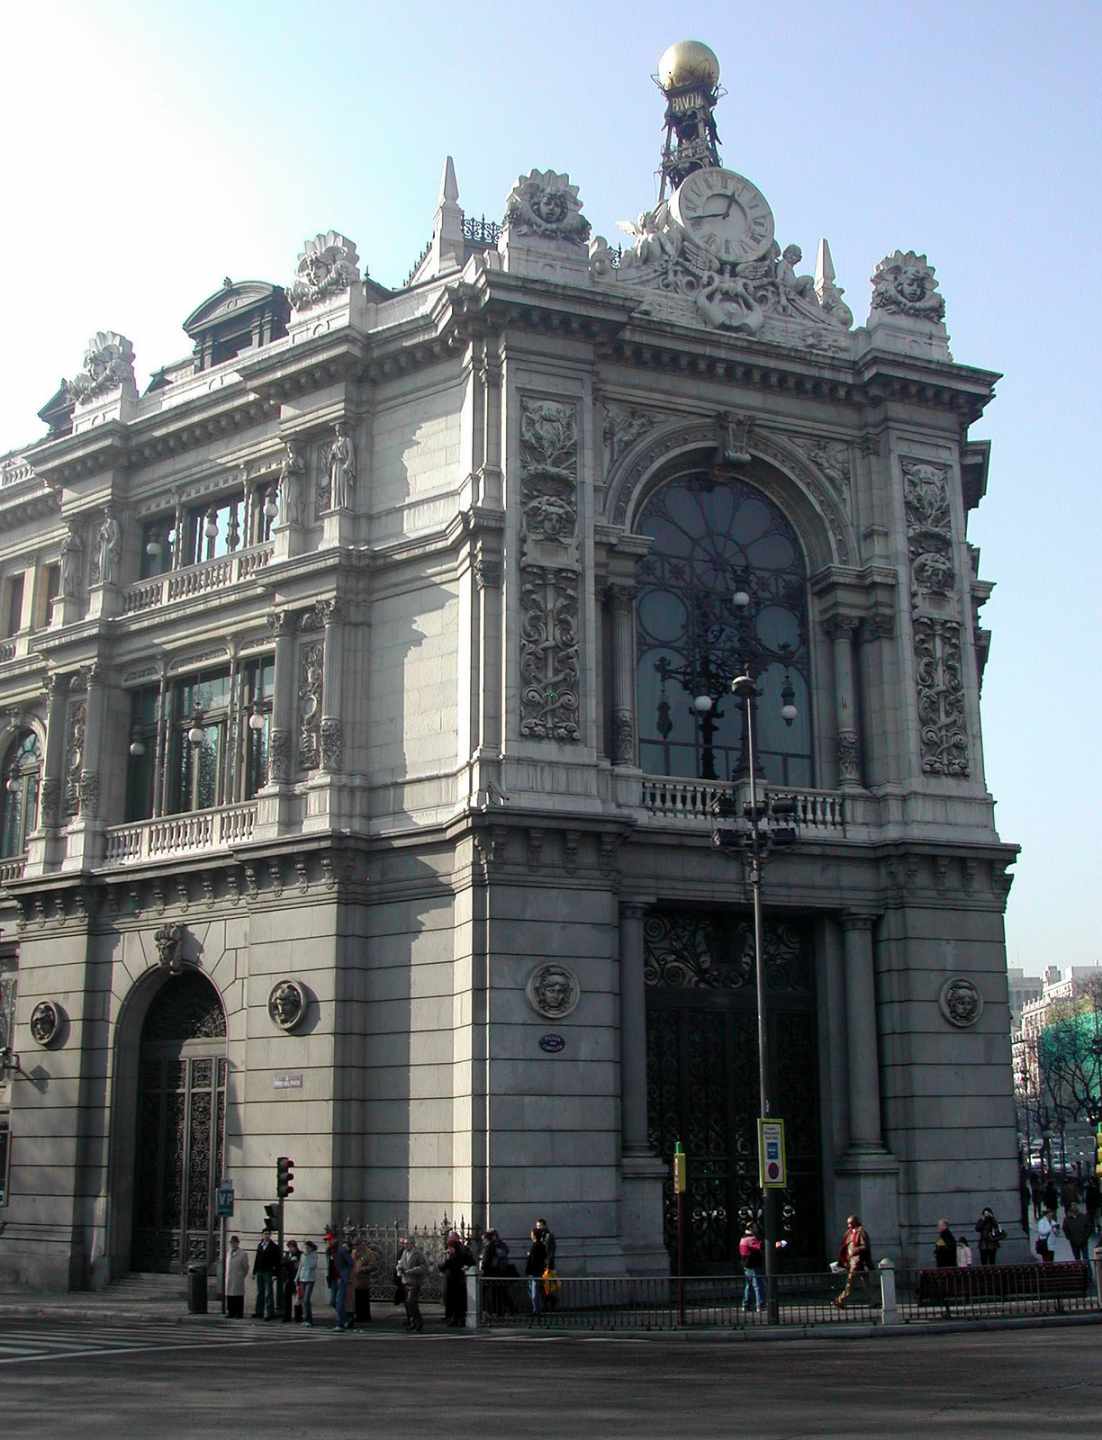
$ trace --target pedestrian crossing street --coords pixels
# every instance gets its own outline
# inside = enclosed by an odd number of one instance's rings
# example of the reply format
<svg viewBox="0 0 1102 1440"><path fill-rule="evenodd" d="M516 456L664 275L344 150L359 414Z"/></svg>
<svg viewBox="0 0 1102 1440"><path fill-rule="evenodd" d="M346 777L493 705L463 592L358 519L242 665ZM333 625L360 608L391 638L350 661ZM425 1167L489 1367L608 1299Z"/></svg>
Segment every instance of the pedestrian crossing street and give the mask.
<svg viewBox="0 0 1102 1440"><path fill-rule="evenodd" d="M334 1333L321 1327L310 1330L245 1322L224 1325L147 1321L122 1322L31 1320L21 1323L8 1321L0 1327L0 1366L68 1358L109 1357L163 1350L182 1350L278 1343L325 1343Z"/></svg>

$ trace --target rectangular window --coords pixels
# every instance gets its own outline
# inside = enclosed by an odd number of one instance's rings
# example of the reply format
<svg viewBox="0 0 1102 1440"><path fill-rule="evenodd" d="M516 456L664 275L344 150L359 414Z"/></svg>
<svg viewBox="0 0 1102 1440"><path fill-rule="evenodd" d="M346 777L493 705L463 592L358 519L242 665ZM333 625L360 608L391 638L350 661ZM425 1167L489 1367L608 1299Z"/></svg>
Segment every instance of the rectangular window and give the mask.
<svg viewBox="0 0 1102 1440"><path fill-rule="evenodd" d="M274 656L265 656L250 662L245 666L243 691L245 760L245 781L243 798L251 799L266 782L268 769L272 703L274 691ZM253 716L258 717L260 724L254 722Z"/></svg>
<svg viewBox="0 0 1102 1440"><path fill-rule="evenodd" d="M6 625L5 636L11 636L15 634L21 629L24 588L24 575L20 574L9 578L7 585L5 621Z"/></svg>
<svg viewBox="0 0 1102 1440"><path fill-rule="evenodd" d="M181 564L186 566L222 557L235 551L243 544L244 494L239 491L231 496L212 500L203 506L189 510L185 518L184 541L181 553Z"/></svg>
<svg viewBox="0 0 1102 1440"><path fill-rule="evenodd" d="M144 579L162 574L171 568L175 542L175 522L172 515L164 516L148 521L143 526L140 577Z"/></svg>
<svg viewBox="0 0 1102 1440"><path fill-rule="evenodd" d="M59 594L60 588L60 565L55 562L46 566L43 573L43 609L37 621L40 627L48 626L51 618L53 602Z"/></svg>
<svg viewBox="0 0 1102 1440"><path fill-rule="evenodd" d="M133 821L152 818L155 774L156 724L158 691L156 687L147 687L131 693L131 720L127 766L127 821ZM140 747L139 753L134 753L136 747Z"/></svg>
<svg viewBox="0 0 1102 1440"><path fill-rule="evenodd" d="M10 1123L9 1113L0 1111L0 1205L7 1205L9 1198Z"/></svg>
<svg viewBox="0 0 1102 1440"><path fill-rule="evenodd" d="M230 703L230 677L228 669L189 676L175 685L172 694L171 775L168 811L178 813L210 808L222 803L225 783L226 740Z"/></svg>

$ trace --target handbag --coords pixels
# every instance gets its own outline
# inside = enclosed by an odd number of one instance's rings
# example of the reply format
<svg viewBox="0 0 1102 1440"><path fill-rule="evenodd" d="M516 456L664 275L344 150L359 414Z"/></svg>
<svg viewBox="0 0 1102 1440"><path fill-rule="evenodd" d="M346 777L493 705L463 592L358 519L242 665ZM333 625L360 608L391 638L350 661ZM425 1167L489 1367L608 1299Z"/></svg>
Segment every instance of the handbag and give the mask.
<svg viewBox="0 0 1102 1440"><path fill-rule="evenodd" d="M1048 1248L1043 1239L1038 1238L1035 1242L1034 1248L1036 1253L1043 1256L1047 1251Z"/></svg>
<svg viewBox="0 0 1102 1440"><path fill-rule="evenodd" d="M547 1268L543 1273L542 1280L544 1295L548 1297L557 1296L561 1288L561 1282L553 1269Z"/></svg>

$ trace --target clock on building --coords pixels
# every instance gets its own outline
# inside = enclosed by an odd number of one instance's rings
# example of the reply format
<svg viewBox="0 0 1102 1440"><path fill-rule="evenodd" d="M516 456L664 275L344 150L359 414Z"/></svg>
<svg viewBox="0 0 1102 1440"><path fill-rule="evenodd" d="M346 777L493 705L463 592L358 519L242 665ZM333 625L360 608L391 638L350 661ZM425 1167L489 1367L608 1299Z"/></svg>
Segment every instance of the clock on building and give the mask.
<svg viewBox="0 0 1102 1440"><path fill-rule="evenodd" d="M765 256L774 238L773 215L763 195L751 182L734 172L719 167L708 167L693 172L682 183L671 198L670 209L673 218L691 238L720 261L730 263L760 259Z"/></svg>

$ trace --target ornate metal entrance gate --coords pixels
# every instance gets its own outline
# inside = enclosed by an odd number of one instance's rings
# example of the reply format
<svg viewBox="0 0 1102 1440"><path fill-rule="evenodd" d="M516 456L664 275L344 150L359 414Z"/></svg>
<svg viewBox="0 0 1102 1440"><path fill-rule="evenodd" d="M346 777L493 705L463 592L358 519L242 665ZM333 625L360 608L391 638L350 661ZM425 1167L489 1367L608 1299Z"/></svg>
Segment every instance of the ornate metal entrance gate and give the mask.
<svg viewBox="0 0 1102 1440"><path fill-rule="evenodd" d="M668 1163L679 1138L687 1151L686 1268L695 1271L735 1267L742 1228L739 1209L758 1205L756 1127L759 1101L752 921L738 914L667 911L650 914L644 926L648 1024L648 1112L651 1145ZM804 920L767 923L764 941L775 1109L785 1121L790 1184L783 1201L791 1208L788 1260L823 1259L814 963L811 928ZM666 1240L672 1257L676 1253L675 1204L670 1181L666 1185Z"/></svg>
<svg viewBox="0 0 1102 1440"><path fill-rule="evenodd" d="M226 1022L217 992L202 975L192 972L168 980L151 1006L142 1034L132 1269L165 1272L182 1270L189 1261L217 1262L219 1234L213 1211L213 1192L221 1176L225 1125L226 1063Z"/></svg>

